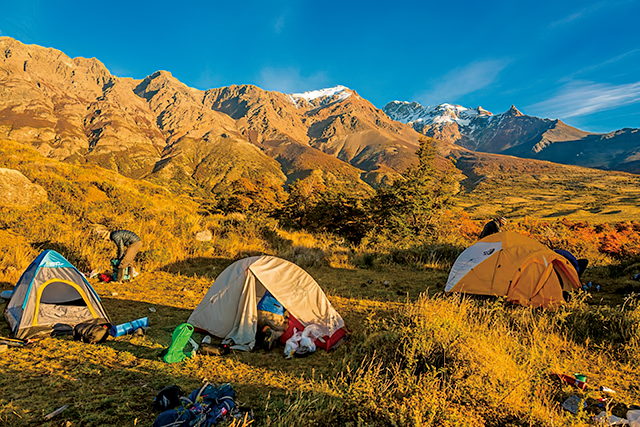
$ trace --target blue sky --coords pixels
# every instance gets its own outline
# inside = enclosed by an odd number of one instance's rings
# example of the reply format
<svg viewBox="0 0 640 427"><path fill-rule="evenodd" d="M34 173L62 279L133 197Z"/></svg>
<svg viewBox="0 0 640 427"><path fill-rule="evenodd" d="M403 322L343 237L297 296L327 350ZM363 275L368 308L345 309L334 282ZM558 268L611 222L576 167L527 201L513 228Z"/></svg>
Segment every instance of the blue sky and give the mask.
<svg viewBox="0 0 640 427"><path fill-rule="evenodd" d="M455 1L267 1L222 2L214 1L128 1L94 2L3 0L0 9L0 34L23 42L57 49L72 57L97 57L115 76L141 78L164 69L189 86L204 89L239 84L254 84L264 89L292 93L343 85L353 89L380 109L391 100L416 101L426 106L447 102L470 107L481 106L494 113L504 112L513 104L525 114L562 120L583 130L605 132L628 127L640 128L640 0L587 1Z"/></svg>

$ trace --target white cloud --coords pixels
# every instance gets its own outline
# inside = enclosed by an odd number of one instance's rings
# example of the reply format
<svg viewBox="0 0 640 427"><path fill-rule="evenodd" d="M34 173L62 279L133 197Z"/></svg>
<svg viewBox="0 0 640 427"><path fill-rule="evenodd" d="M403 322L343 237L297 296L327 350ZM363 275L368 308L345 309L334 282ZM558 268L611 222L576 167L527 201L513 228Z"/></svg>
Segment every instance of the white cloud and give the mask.
<svg viewBox="0 0 640 427"><path fill-rule="evenodd" d="M433 88L417 96L416 99L424 105L430 105L439 104L447 102L455 102L459 97L479 90L493 83L500 72L508 65L510 61L504 60L486 60L488 61L475 62L454 70L445 75L443 78L433 84Z"/></svg>
<svg viewBox="0 0 640 427"><path fill-rule="evenodd" d="M628 59L640 53L640 49L634 49L607 60L601 63L580 69L572 74L572 77L576 77L580 75L584 75L591 72L613 65L619 66L619 63Z"/></svg>
<svg viewBox="0 0 640 427"><path fill-rule="evenodd" d="M579 20L590 16L602 9L606 8L609 10L629 4L633 3L636 0L621 0L623 1L611 2L612 1L605 2L601 2L588 6L561 19L554 21L549 24L549 28L552 29L569 25Z"/></svg>
<svg viewBox="0 0 640 427"><path fill-rule="evenodd" d="M303 92L324 87L328 84L329 80L324 72L318 72L309 76L302 76L299 70L294 68L285 68L279 69L267 67L261 70L260 74L257 80L257 85L264 90L277 91L284 93L290 93Z"/></svg>
<svg viewBox="0 0 640 427"><path fill-rule="evenodd" d="M282 31L284 27L285 23L285 19L284 15L279 17L275 25L274 26L274 30L276 34L280 34Z"/></svg>
<svg viewBox="0 0 640 427"><path fill-rule="evenodd" d="M563 118L583 116L603 111L615 109L619 107L640 102L640 82L616 85L583 81L575 81L563 86L554 98L526 107L538 115L545 117Z"/></svg>

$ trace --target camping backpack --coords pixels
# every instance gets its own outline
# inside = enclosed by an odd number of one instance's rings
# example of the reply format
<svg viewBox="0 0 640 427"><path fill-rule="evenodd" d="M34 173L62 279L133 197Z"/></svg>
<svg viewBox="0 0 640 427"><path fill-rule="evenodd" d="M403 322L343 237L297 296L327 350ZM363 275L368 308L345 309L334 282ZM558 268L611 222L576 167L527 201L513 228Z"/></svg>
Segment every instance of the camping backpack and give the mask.
<svg viewBox="0 0 640 427"><path fill-rule="evenodd" d="M210 427L226 417L235 406L234 396L235 392L230 384L226 384L218 386L214 386L209 383L205 383L202 387L191 392L188 398L182 397L180 407L162 412L155 420L153 427L167 427L172 426L197 427Z"/></svg>
<svg viewBox="0 0 640 427"><path fill-rule="evenodd" d="M109 333L109 325L105 324L84 323L80 323L74 327L73 332L73 336L75 340L79 340L85 343L99 343L105 341Z"/></svg>

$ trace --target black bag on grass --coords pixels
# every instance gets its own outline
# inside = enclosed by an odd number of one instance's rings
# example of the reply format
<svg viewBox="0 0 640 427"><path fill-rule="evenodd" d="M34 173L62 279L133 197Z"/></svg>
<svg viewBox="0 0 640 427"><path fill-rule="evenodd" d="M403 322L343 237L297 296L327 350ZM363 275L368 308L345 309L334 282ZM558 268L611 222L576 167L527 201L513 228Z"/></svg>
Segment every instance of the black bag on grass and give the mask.
<svg viewBox="0 0 640 427"><path fill-rule="evenodd" d="M180 396L183 396L183 392L181 388L177 385L174 385L163 388L154 399L153 408L157 411L164 411L175 408L181 404Z"/></svg>
<svg viewBox="0 0 640 427"><path fill-rule="evenodd" d="M53 329L50 334L53 337L64 336L69 335L73 335L74 332L73 327L67 324L59 323L58 323L53 326Z"/></svg>
<svg viewBox="0 0 640 427"><path fill-rule="evenodd" d="M79 340L85 343L99 343L105 341L109 333L109 325L105 324L84 323L80 323L74 327L73 332L73 336L75 340Z"/></svg>

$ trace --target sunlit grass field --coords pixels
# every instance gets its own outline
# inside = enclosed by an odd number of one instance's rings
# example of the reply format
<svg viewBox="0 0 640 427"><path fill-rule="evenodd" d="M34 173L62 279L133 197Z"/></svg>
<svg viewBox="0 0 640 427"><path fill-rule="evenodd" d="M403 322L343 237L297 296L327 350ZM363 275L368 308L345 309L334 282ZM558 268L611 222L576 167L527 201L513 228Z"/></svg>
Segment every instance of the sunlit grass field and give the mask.
<svg viewBox="0 0 640 427"><path fill-rule="evenodd" d="M499 213L507 217L520 218L527 216L543 219L555 219L566 218L578 221L609 222L623 221L638 218L640 214L640 176L625 173L601 171L573 166L558 165L545 162L532 163L540 168L531 170L531 164L521 165L518 159L513 158L513 164L507 163L503 170L495 170L489 166L481 167L474 172L481 174L482 178L466 184L474 190L459 197L460 206L464 206L466 212L475 217L490 217Z"/></svg>
<svg viewBox="0 0 640 427"><path fill-rule="evenodd" d="M146 334L110 338L102 344L85 344L68 337L46 337L22 348L11 347L0 354L0 424L10 426L150 426L158 414L152 410L153 399L164 386L177 384L187 393L206 382L232 384L240 404L254 409L254 426L306 425L311 426L540 426L593 425L593 416L605 409L622 418L631 405L640 405L640 310L636 296L640 291L640 283L632 278L640 269L633 232L623 234L618 227L571 230L561 219L599 223L635 220L636 186L633 176L617 178L603 175L603 180L619 179L611 190L592 177L571 195L566 185L555 193L532 186L528 178L512 178L505 190L503 178L462 197L471 215L459 220L466 230L479 231L483 221L498 213L509 217L508 228L589 257L592 262L582 281L601 285L601 291L577 292L571 303L551 312L511 306L503 301L477 300L442 294L454 255L473 242L473 237L444 238L433 247L385 251L349 245L337 237L281 229L274 220L240 215L204 215L195 201L141 181L128 180L98 168L68 165L41 158L35 151L10 142L0 143L0 167L17 169L47 191L49 201L38 206L0 210L0 289L11 289L30 262L44 249L55 249L84 272L106 272L116 249L95 232L97 226L132 229L144 239L138 263L141 273L134 281L117 284L90 279L114 325L147 316L151 325ZM172 330L187 319L218 274L236 259L263 253L283 257L305 268L318 282L349 328L349 340L330 353L320 350L303 359L284 359L283 347L217 356L200 356L175 364L165 364L158 355L170 345ZM584 373L590 386L585 392L556 380L552 373ZM567 203L600 197L602 205L587 205L588 217L571 216ZM575 415L562 409L562 403L573 394L583 399L587 406ZM212 241L195 241L195 233L206 229L212 233ZM69 407L48 422L43 417L64 405ZM619 199L597 195L601 184ZM596 388L603 385L617 392L613 395L602 395ZM614 241L617 252L602 243L605 235ZM8 323L0 321L0 335L9 336ZM548 178L562 186L560 176ZM622 213L608 214L618 206Z"/></svg>

